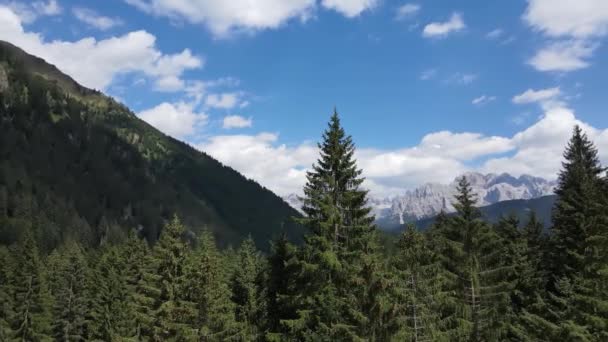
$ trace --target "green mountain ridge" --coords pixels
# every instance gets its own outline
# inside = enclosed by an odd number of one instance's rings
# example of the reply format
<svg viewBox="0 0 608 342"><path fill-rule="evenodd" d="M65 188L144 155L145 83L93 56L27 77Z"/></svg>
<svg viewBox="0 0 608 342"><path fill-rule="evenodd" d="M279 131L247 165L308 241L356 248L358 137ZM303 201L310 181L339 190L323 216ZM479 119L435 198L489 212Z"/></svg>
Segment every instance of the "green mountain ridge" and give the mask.
<svg viewBox="0 0 608 342"><path fill-rule="evenodd" d="M95 90L85 88L50 64L8 43L0 41L0 162L0 242L9 243L17 238L23 225L34 225L40 239L51 248L62 240L74 238L92 244L123 238L127 230L136 228L150 241L156 241L162 225L176 213L192 231L206 228L213 231L222 245L234 245L250 234L260 248L266 249L271 238L284 232L297 241L304 230L291 219L300 215L274 193L187 144L165 135L140 119L125 106Z"/></svg>

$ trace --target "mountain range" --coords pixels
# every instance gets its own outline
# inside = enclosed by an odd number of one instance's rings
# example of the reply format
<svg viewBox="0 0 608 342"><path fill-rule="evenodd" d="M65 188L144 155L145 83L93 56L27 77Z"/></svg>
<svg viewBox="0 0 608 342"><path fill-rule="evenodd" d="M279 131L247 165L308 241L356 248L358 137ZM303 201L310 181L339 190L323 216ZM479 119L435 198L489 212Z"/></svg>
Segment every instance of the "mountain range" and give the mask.
<svg viewBox="0 0 608 342"><path fill-rule="evenodd" d="M394 230L408 222L424 221L435 216L442 211L450 213L455 211L453 204L457 183L460 177L465 176L471 184L472 189L478 200L477 205L481 207L491 206L501 202L517 200L529 200L552 195L556 182L528 175L523 175L516 177L506 173L498 174L485 174L470 172L456 178L450 184L428 183L407 191L400 195L388 197L371 197L368 202L376 219L376 223L385 230ZM295 208L299 208L301 204L297 196L293 194L284 197L285 201ZM490 211L494 214L499 205Z"/></svg>

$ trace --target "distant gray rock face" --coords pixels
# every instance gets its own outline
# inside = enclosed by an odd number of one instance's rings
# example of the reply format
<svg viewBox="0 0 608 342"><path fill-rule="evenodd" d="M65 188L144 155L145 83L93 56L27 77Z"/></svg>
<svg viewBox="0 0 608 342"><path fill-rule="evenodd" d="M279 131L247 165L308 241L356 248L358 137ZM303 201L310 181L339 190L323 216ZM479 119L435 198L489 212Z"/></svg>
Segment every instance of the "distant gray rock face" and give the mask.
<svg viewBox="0 0 608 342"><path fill-rule="evenodd" d="M428 183L412 190L408 190L404 194L388 198L370 198L369 203L378 225L382 228L391 229L410 221L418 220L434 216L443 210L448 213L455 211L453 203L459 177L449 184ZM472 189L478 200L477 206L484 206L507 200L524 199L531 199L553 194L553 190L556 185L555 181L548 181L542 178L525 175L514 177L506 173L500 174L483 174L471 172L464 174L471 184ZM297 209L301 207L301 203L294 194L284 198L291 206Z"/></svg>

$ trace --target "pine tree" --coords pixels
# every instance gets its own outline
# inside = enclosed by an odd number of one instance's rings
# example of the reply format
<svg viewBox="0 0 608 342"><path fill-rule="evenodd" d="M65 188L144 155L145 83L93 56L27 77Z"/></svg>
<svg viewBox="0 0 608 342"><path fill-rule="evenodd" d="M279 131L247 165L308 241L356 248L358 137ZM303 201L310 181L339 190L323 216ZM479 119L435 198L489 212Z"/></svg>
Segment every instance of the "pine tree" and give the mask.
<svg viewBox="0 0 608 342"><path fill-rule="evenodd" d="M440 233L445 241L442 252L446 270L452 274L451 279L457 307L451 310L450 315L451 326L447 327L450 339L475 341L490 340L499 340L505 336L508 327L501 318L506 313L508 301L508 284L505 280L506 267L501 264L501 257L497 234L484 222L480 218L481 214L475 206L476 200L469 183L466 178L462 177L458 184L455 207L457 211L456 215L451 217Z"/></svg>
<svg viewBox="0 0 608 342"><path fill-rule="evenodd" d="M70 242L65 246L61 256L61 263L59 267L57 279L59 283L53 286L58 291L54 293L55 301L53 319L53 335L56 340L65 341L82 341L88 338L86 329L89 312L89 301L91 293L87 289L88 282L87 278L88 266L81 247L74 242Z"/></svg>
<svg viewBox="0 0 608 342"><path fill-rule="evenodd" d="M595 219L598 204L601 200L603 190L601 177L604 170L600 165L596 149L593 144L582 131L580 127L576 126L564 154L565 161L559 174L558 183L555 193L559 196L553 211L552 221L553 223L551 241L551 259L553 263L550 271L554 280L563 277L570 279L584 268L585 254L585 240L589 235L590 220Z"/></svg>
<svg viewBox="0 0 608 342"><path fill-rule="evenodd" d="M529 337L525 327L521 323L519 318L521 317L531 291L536 291L528 283L532 280L527 277L535 274L526 274L529 268L527 257L527 245L524 232L519 229L520 223L519 219L514 215L510 215L505 217L501 217L495 229L498 234L501 259L501 264L505 271L501 274L502 280L505 284L508 291L510 305L504 308L507 310L501 315L501 322L506 332L505 338L512 340L534 340Z"/></svg>
<svg viewBox="0 0 608 342"><path fill-rule="evenodd" d="M378 308L378 289L382 287L383 279L379 278L377 244L376 232L367 202L367 191L361 189L363 179L354 159L355 148L351 137L347 136L340 123L337 112L334 111L319 147L320 157L307 176L307 183L304 189L303 206L305 217L298 221L311 231L305 238L305 243L298 256L298 292L292 300L297 304L298 318L283 322L293 338L318 340L331 339L355 339L367 337L373 340L381 322L373 318L381 316L372 312Z"/></svg>
<svg viewBox="0 0 608 342"><path fill-rule="evenodd" d="M131 308L129 303L131 299L125 272L126 266L117 247L108 247L103 252L96 264L94 282L94 290L92 294L91 316L91 336L96 339L110 341L130 336L130 320L132 316Z"/></svg>
<svg viewBox="0 0 608 342"><path fill-rule="evenodd" d="M235 308L230 298L231 294L228 284L227 276L221 255L217 249L214 238L212 233L206 230L199 236L197 249L192 255L189 262L189 268L187 276L189 299L196 304L197 312L196 326L199 331L199 340L206 341L220 341L235 337L238 332L235 319Z"/></svg>
<svg viewBox="0 0 608 342"><path fill-rule="evenodd" d="M281 320L291 320L297 318L296 313L294 308L289 301L295 292L292 285L292 281L296 276L294 267L292 262L296 254L296 247L289 242L286 235L284 233L280 238L275 240L272 244L271 254L268 258L268 278L266 296L267 320L266 333L266 338L270 340L280 340L285 332L281 324Z"/></svg>
<svg viewBox="0 0 608 342"><path fill-rule="evenodd" d="M132 318L129 323L130 336L133 336L135 340L150 340L153 336L154 318L154 313L157 300L160 296L160 291L158 284L160 278L156 273L156 263L145 240L138 237L135 232L131 232L123 249L122 254L126 264L126 281L128 290L130 294L130 300L129 311L133 313Z"/></svg>
<svg viewBox="0 0 608 342"><path fill-rule="evenodd" d="M51 304L51 298L42 262L38 253L38 249L31 232L27 230L15 251L15 263L13 289L15 307L13 311L12 326L15 338L22 341L39 341L48 339L50 331L50 316L49 307Z"/></svg>
<svg viewBox="0 0 608 342"><path fill-rule="evenodd" d="M176 215L164 228L158 241L153 250L154 258L154 263L158 277L155 285L158 290L154 309L153 340L157 341L174 340L196 340L197 331L191 325L196 316L195 304L186 298L185 278L187 262L188 245L183 241L185 228Z"/></svg>
<svg viewBox="0 0 608 342"><path fill-rule="evenodd" d="M523 229L522 233L525 244L525 260L523 266L519 271L519 289L521 293L521 310L518 314L519 323L525 331L527 337L520 340L525 341L549 341L556 338L553 334L557 329L556 325L545 318L544 316L547 311L547 303L545 293L547 285L546 262L547 237L543 234L543 225L538 219L534 211L531 211L527 222Z"/></svg>
<svg viewBox="0 0 608 342"><path fill-rule="evenodd" d="M565 161L560 172L556 192L558 198L553 211L553 223L550 249L550 270L552 276L549 295L553 305L548 318L560 322L560 337L567 339L592 340L608 339L608 214L608 207L605 182L602 177L605 170L600 164L597 149L577 125L564 154Z"/></svg>
<svg viewBox="0 0 608 342"><path fill-rule="evenodd" d="M396 283L394 287L396 291L395 297L398 304L396 309L397 313L394 319L396 326L391 328L397 330L392 340L399 341L447 341L447 337L441 328L440 316L441 306L446 294L442 292L442 284L440 259L436 256L431 244L423 233L417 231L413 225L408 225L398 243L398 250L393 262L394 271L393 272L396 277Z"/></svg>
<svg viewBox="0 0 608 342"><path fill-rule="evenodd" d="M235 316L238 322L242 324L242 328L241 335L243 340L254 340L258 338L259 332L258 322L262 324L263 318L263 297L260 291L258 280L262 269L261 258L251 237L243 241L238 251L238 265L232 278L232 299L236 306Z"/></svg>

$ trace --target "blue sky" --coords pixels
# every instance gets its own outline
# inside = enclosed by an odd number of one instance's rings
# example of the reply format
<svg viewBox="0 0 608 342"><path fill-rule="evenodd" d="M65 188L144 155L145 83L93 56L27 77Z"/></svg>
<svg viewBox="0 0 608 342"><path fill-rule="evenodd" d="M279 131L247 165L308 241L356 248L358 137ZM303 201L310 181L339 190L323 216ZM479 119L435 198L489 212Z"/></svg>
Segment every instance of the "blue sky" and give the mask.
<svg viewBox="0 0 608 342"><path fill-rule="evenodd" d="M607 78L608 3L603 0L569 0L471 1L284 0L110 0L102 2L63 0L0 1L0 37L50 61L85 85L102 90L124 102L142 118L168 134L196 146L280 194L297 192L303 183L305 170L315 161L315 145L334 106L338 108L346 128L359 147L358 159L368 178L367 186L378 196L394 194L424 182L447 182L464 171L527 173L553 179L559 167L560 155L573 124L582 124L599 147L603 162L608 163L608 120L604 82Z"/></svg>

